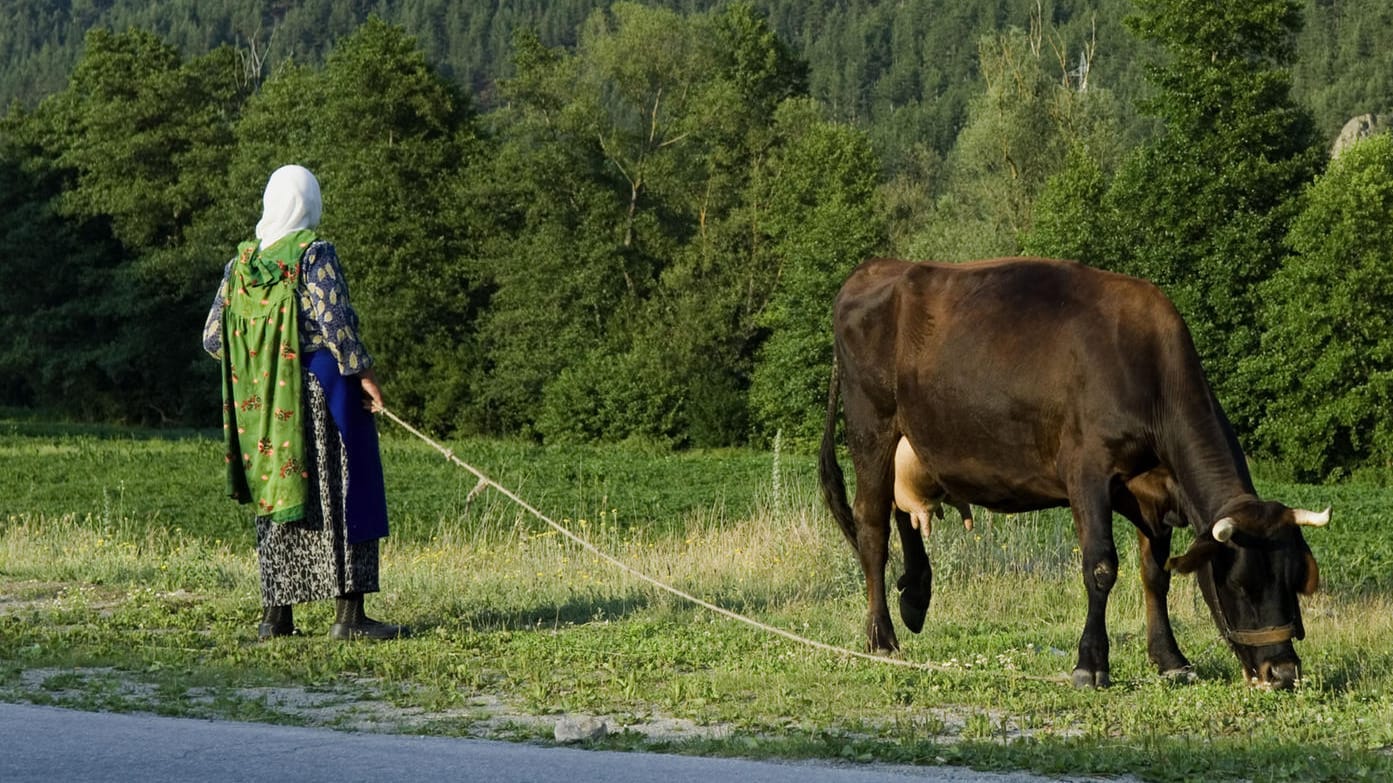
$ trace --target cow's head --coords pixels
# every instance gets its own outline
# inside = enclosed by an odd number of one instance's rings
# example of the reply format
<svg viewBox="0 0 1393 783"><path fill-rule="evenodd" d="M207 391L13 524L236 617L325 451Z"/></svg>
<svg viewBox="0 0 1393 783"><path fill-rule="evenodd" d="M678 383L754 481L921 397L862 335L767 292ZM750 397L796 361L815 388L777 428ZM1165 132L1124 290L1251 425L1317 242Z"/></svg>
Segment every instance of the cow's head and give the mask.
<svg viewBox="0 0 1393 783"><path fill-rule="evenodd" d="M1300 662L1291 640L1305 638L1298 595L1310 595L1319 587L1318 567L1300 528L1325 526L1330 520L1330 509L1320 513L1290 508L1278 503L1253 500L1244 502L1201 534L1185 554L1170 559L1165 566L1181 573L1195 573L1214 620L1241 663L1249 684L1280 689L1291 688L1300 676Z"/></svg>

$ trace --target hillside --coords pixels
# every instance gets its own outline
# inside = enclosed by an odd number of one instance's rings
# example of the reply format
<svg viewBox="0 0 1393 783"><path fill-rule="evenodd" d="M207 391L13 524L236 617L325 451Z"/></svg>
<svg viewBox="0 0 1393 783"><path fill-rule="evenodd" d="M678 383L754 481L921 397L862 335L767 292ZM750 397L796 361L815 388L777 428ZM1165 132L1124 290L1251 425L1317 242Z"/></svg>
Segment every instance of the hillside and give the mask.
<svg viewBox="0 0 1393 783"><path fill-rule="evenodd" d="M753 5L768 18L772 27L808 61L810 92L838 118L866 127L884 157L893 162L919 142L942 154L952 146L964 120L969 99L981 89L977 65L977 41L987 32L1028 25L1037 5L1061 37L1055 44L1068 66L1076 69L1084 47L1092 47L1090 82L1108 87L1129 103L1143 91L1146 54L1126 32L1122 20L1133 11L1130 0L796 0L754 0ZM80 55L85 32L96 27L150 29L191 57L226 43L270 69L287 61L317 64L334 43L374 13L406 29L443 73L468 87L485 110L495 103L494 82L511 74L510 54L513 31L530 27L547 45L571 45L586 17L607 0L484 2L471 0L176 0L154 4L137 0L13 0L0 9L0 101L31 105L62 88ZM1351 115L1393 109L1393 7L1384 0L1304 0L1306 25L1298 43L1300 58L1294 77L1297 99L1312 109L1321 132L1331 138ZM725 5L724 0L667 0L643 3L690 12Z"/></svg>

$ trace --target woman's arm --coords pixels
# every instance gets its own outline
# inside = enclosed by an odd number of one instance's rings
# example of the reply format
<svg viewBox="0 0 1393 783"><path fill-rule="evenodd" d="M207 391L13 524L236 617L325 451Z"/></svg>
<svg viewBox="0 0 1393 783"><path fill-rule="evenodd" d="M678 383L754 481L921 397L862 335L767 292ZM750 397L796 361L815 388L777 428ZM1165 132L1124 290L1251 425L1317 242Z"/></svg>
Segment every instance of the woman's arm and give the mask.
<svg viewBox="0 0 1393 783"><path fill-rule="evenodd" d="M222 335L222 315L226 302L226 295L227 285L231 272L233 261L229 261L224 270L223 278L219 286L204 326L203 333L203 347L213 358L221 360L223 344Z"/></svg>
<svg viewBox="0 0 1393 783"><path fill-rule="evenodd" d="M333 245L326 242L315 242L306 254L302 267L302 283L306 296L303 304L314 331L312 342L331 351L342 374L346 376L357 375L373 367L374 361L360 340L358 317L350 302L348 287Z"/></svg>

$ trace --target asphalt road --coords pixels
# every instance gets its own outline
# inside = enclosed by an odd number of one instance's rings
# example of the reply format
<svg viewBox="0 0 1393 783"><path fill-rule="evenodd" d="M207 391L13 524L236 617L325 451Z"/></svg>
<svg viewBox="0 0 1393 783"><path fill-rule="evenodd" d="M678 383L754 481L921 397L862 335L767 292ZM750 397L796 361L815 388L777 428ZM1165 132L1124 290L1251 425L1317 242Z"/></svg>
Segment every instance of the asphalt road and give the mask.
<svg viewBox="0 0 1393 783"><path fill-rule="evenodd" d="M315 783L476 781L492 783L713 783L717 781L750 781L756 783L868 783L872 781L928 781L932 783L1039 783L1047 779L1025 774L991 774L956 768L773 762L603 751L479 740L337 732L333 730L126 714L92 713L32 705L0 704L0 781L7 783L184 783L253 783L260 781Z"/></svg>

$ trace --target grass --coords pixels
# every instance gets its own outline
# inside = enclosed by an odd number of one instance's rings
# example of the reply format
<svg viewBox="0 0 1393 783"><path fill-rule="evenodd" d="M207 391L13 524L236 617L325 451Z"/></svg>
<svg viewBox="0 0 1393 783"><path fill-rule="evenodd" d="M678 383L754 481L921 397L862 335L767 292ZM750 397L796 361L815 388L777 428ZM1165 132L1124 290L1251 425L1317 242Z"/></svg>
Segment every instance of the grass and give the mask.
<svg viewBox="0 0 1393 783"><path fill-rule="evenodd" d="M1110 605L1114 688L1080 693L1065 684L1084 614L1078 555L1067 514L981 515L971 534L952 521L937 524L929 543L935 566L935 596L924 635L901 632L902 660L936 665L928 671L816 651L701 610L599 562L491 490L470 497L476 480L417 441L388 436L383 444L394 530L383 549L383 593L370 598L370 612L419 628L418 638L393 644L336 644L325 639L332 607L320 604L296 608L307 637L255 643L259 599L249 518L222 496L217 443L192 432L173 439L113 430L93 432L11 422L0 429L0 700L438 735L546 739L561 714L603 715L615 730L596 746L742 756L954 764L1061 774L1132 775L1145 780L1386 780L1393 774L1393 615L1389 489L1365 485L1313 487L1264 482L1263 491L1276 499L1337 510L1331 528L1309 533L1327 588L1305 604L1308 639L1298 644L1308 676L1294 693L1269 693L1244 687L1190 579L1177 579L1171 601L1181 646L1196 664L1199 682L1183 686L1160 681L1146 660L1132 533L1117 524L1124 573ZM623 562L715 603L825 643L860 650L865 606L859 568L820 503L810 457L738 451L671 454L637 448L546 449L527 444L471 441L450 444L458 455Z"/></svg>

